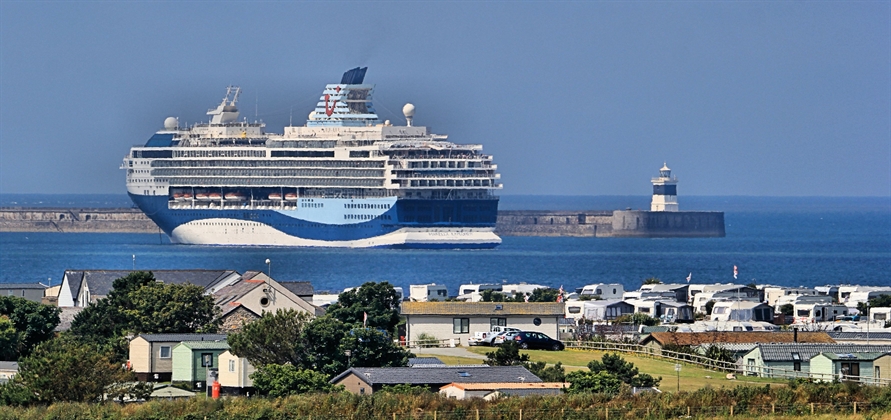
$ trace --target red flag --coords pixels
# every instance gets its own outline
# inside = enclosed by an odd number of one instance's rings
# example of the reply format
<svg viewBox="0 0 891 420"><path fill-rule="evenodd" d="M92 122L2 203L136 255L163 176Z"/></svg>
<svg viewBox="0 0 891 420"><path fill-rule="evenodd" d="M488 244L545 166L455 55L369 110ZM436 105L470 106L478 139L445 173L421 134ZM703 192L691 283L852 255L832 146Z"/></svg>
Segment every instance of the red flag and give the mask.
<svg viewBox="0 0 891 420"><path fill-rule="evenodd" d="M367 327L367 321L368 317L367 312L363 312L363 327Z"/></svg>

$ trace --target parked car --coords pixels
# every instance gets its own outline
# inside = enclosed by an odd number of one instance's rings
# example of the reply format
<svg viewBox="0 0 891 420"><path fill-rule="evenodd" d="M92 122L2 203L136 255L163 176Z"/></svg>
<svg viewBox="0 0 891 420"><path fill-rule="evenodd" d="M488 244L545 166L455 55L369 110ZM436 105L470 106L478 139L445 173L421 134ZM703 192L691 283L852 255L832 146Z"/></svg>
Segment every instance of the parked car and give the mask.
<svg viewBox="0 0 891 420"><path fill-rule="evenodd" d="M504 333L496 335L493 339L492 345L495 346L501 345L505 341L509 341L513 340L520 331L505 331Z"/></svg>
<svg viewBox="0 0 891 420"><path fill-rule="evenodd" d="M519 332L519 329L507 327L504 327L504 331L499 332L491 335L482 341L484 341L486 345L494 346L499 345L504 341L504 335L514 332Z"/></svg>
<svg viewBox="0 0 891 420"><path fill-rule="evenodd" d="M565 348L564 344L560 341L551 338L545 334L537 332L518 332L512 339L519 344L520 348L525 349L541 349L559 351Z"/></svg>

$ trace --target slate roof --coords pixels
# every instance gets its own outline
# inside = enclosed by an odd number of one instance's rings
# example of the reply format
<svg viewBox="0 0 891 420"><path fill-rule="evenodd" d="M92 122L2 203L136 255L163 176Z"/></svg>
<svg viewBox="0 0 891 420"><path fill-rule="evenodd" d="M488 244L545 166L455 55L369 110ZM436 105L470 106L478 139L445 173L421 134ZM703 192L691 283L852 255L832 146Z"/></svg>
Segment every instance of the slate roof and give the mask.
<svg viewBox="0 0 891 420"><path fill-rule="evenodd" d="M799 354L801 360L809 360L814 356L820 353L846 353L869 352L891 352L891 345L840 344L842 343L826 344L802 343L789 343L775 344L759 344L762 359L765 361L793 361L791 353L795 352Z"/></svg>
<svg viewBox="0 0 891 420"><path fill-rule="evenodd" d="M225 339L220 341L182 341L179 345L187 347L193 350L228 350L229 346Z"/></svg>
<svg viewBox="0 0 891 420"><path fill-rule="evenodd" d="M823 353L819 353L831 360L847 360L868 361L872 361L888 354L887 352L869 352L847 353L829 353L825 352Z"/></svg>
<svg viewBox="0 0 891 420"><path fill-rule="evenodd" d="M227 339L227 334L142 334L138 336L149 342L173 342L196 341L208 341L210 342L223 341Z"/></svg>
<svg viewBox="0 0 891 420"><path fill-rule="evenodd" d="M444 367L435 365L428 367L417 366L413 367L393 367L373 368L355 367L343 372L332 379L329 383L335 383L351 374L355 375L370 385L386 385L409 384L419 385L426 384L447 384L455 382L467 383L494 382L521 382L519 378L523 378L523 382L543 382L523 366L489 366L485 365L455 366L448 366Z"/></svg>
<svg viewBox="0 0 891 420"><path fill-rule="evenodd" d="M414 358L409 358L408 365L410 367L422 365L444 365L446 364L436 357L412 357Z"/></svg>
<svg viewBox="0 0 891 420"><path fill-rule="evenodd" d="M18 362L12 361L0 361L0 370L9 371L18 371Z"/></svg>
<svg viewBox="0 0 891 420"><path fill-rule="evenodd" d="M278 283L296 295L300 297L311 297L314 293L314 288L310 282L304 281L279 281Z"/></svg>
<svg viewBox="0 0 891 420"><path fill-rule="evenodd" d="M654 340L662 345L670 344L695 346L710 343L795 343L794 332L767 332L745 331L739 332L721 331L713 332L653 332L640 343L646 344ZM797 343L836 343L833 339L825 332L798 332Z"/></svg>
<svg viewBox="0 0 891 420"><path fill-rule="evenodd" d="M0 283L0 289L6 290L9 289L46 289L46 287L38 283Z"/></svg>
<svg viewBox="0 0 891 420"><path fill-rule="evenodd" d="M58 325L54 328L54 331L59 332L65 331L69 330L74 319L84 308L82 307L59 307L60 311L60 321Z"/></svg>
<svg viewBox="0 0 891 420"><path fill-rule="evenodd" d="M473 383L455 382L441 387L444 388L451 386L465 390L494 390L517 389L557 389L568 388L571 384L560 382L511 382L489 383Z"/></svg>
<svg viewBox="0 0 891 420"><path fill-rule="evenodd" d="M478 315L483 316L510 315L564 316L564 303L545 303L533 302L525 303L503 302L403 302L401 306L403 315L440 315L444 316L461 315Z"/></svg>
<svg viewBox="0 0 891 420"><path fill-rule="evenodd" d="M867 333L863 331L859 332L828 332L829 336L838 341L865 341L867 338ZM873 340L891 340L891 332L870 332L868 335L869 339Z"/></svg>
<svg viewBox="0 0 891 420"><path fill-rule="evenodd" d="M105 296L111 291L114 280L129 275L134 270L66 270L70 283L73 299L77 299L82 280L86 279L91 296ZM219 281L238 273L232 270L138 270L152 272L156 280L164 283L177 284L190 283L207 289Z"/></svg>

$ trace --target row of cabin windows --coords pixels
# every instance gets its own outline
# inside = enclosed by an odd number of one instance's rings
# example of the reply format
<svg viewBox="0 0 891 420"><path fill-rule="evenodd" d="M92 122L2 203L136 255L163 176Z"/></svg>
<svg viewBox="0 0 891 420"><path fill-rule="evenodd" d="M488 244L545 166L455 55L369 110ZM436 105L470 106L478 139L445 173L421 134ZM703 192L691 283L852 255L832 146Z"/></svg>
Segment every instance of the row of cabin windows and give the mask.
<svg viewBox="0 0 891 420"><path fill-rule="evenodd" d="M350 209L388 209L392 206L389 204L382 204L360 203L345 203L343 207Z"/></svg>
<svg viewBox="0 0 891 420"><path fill-rule="evenodd" d="M348 214L344 215L344 220L369 220L377 218L384 220L390 220L392 219L390 215L375 215L353 214Z"/></svg>

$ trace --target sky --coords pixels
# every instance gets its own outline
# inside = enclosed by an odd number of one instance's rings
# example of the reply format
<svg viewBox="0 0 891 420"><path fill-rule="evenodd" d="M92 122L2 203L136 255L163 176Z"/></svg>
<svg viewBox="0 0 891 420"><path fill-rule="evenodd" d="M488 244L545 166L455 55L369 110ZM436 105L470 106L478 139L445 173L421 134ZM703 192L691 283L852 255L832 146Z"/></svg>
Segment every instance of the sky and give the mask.
<svg viewBox="0 0 891 420"><path fill-rule="evenodd" d="M367 65L366 83L375 84L374 105L382 119L404 124L401 108L408 101L416 106L414 121L461 144L482 144L498 166L504 194L569 195L645 195L651 192L650 179L666 161L679 179L678 195L821 196L891 196L891 2L640 1L636 2L159 2L50 2L1 0L0 5L0 193L125 193L125 172L118 167L131 146L144 143L172 115L184 123L206 121L205 112L219 103L228 84L241 85L241 116L264 120L269 131L278 132L291 121L301 126L327 83L338 83L344 70Z"/></svg>

